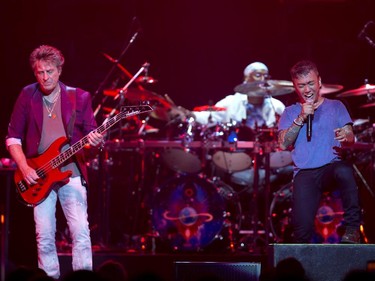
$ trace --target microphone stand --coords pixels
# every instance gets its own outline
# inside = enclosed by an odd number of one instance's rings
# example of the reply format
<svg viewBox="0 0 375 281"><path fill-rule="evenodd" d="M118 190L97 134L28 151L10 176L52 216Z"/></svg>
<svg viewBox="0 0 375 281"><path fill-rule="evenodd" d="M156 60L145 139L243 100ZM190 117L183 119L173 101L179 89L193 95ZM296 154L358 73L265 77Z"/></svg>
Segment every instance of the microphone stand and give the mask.
<svg viewBox="0 0 375 281"><path fill-rule="evenodd" d="M121 98L120 101L115 108L111 111L106 119L107 120L111 118L115 113L122 105L122 101L126 98L126 92L128 88L143 71L148 68L149 64L148 62L145 62L135 75L131 78L128 82L119 92L114 98L114 100L118 99L119 97Z"/></svg>
<svg viewBox="0 0 375 281"><path fill-rule="evenodd" d="M102 161L104 160L106 161L105 166L105 182L103 190L104 190L104 194L105 200L103 200L103 217L102 222L103 220L104 229L102 232L102 238L107 246L109 242L108 232L109 234L109 216L108 207L110 203L109 201L110 197L110 180L108 168L109 161L108 159L107 151L105 151L106 156L105 159L101 159L99 162L99 165L102 165ZM146 62L132 78L119 92L114 99L116 99L120 97L120 101L117 105L109 114L103 123L107 122L116 112L122 105L124 103L126 91L131 84L150 64ZM103 166L99 167L99 171L103 171Z"/></svg>
<svg viewBox="0 0 375 281"><path fill-rule="evenodd" d="M96 90L94 94L94 98L102 91L104 86L107 82L108 81L110 76L112 75L116 68L119 62L123 57L129 48L135 40L137 37L139 33L139 31L138 31L134 33L134 34L118 58L118 59L115 60L111 68L107 74L104 79L99 85L98 89ZM102 106L107 99L107 97L106 95L98 105L94 112L94 117L96 117Z"/></svg>

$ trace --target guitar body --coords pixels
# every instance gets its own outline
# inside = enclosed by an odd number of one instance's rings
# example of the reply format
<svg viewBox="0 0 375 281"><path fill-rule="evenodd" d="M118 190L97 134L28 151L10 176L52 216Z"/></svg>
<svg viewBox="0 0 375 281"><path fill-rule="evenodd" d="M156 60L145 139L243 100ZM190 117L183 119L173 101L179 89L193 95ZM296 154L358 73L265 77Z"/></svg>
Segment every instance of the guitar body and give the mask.
<svg viewBox="0 0 375 281"><path fill-rule="evenodd" d="M48 196L52 189L56 184L67 184L72 173L71 171L61 172L59 167L53 168L51 167L44 172L43 171L43 176L41 176L35 185L29 185L23 180L23 176L20 170L18 168L15 173L14 178L16 185L16 189L19 195L24 203L29 206L35 206L42 202ZM37 157L28 159L27 161L30 166L35 169L41 168L48 163L52 159L60 154L60 150L67 141L66 137L60 137L52 143L48 149L44 153Z"/></svg>
<svg viewBox="0 0 375 281"><path fill-rule="evenodd" d="M44 201L54 187L58 185L63 185L69 182L68 181L73 172L69 171L61 172L60 168L64 162L84 147L84 145L89 143L88 135L87 135L62 152L60 152L62 148L67 142L67 137L61 137L56 139L44 153L37 157L33 158L27 160L28 165L36 170L39 177L36 185L28 185L25 181L21 172L18 168L15 172L14 179L16 186L17 193L24 203L28 206L33 207ZM149 105L144 105L142 106L128 106L121 109L120 113L112 117L95 130L99 133L103 133L119 121L127 117L137 115L137 114L149 112L153 110Z"/></svg>

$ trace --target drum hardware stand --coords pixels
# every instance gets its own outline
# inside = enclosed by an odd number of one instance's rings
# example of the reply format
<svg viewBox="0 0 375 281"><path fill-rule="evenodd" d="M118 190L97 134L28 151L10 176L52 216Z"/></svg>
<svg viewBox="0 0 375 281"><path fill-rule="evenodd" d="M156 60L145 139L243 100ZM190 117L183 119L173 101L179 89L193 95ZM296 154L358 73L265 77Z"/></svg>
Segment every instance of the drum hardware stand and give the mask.
<svg viewBox="0 0 375 281"><path fill-rule="evenodd" d="M100 84L97 90L95 91L94 96L95 98L98 94L98 93L102 91L104 86L107 82L109 79L109 78L114 72L116 68L119 64L119 62L123 57L129 48L135 40L137 37L139 33L139 30L135 32L127 45L118 58L119 59L113 60L113 64L110 70L107 74L104 79ZM104 97L97 107L94 112L94 117L96 117L102 106L105 102L107 98L107 96L104 96ZM129 76L130 73L126 72L126 74L130 77L128 78L132 78L130 74Z"/></svg>
<svg viewBox="0 0 375 281"><path fill-rule="evenodd" d="M148 116L143 120L141 121L141 125L137 133L139 137L140 136L142 135L145 128L148 122L150 117Z"/></svg>
<svg viewBox="0 0 375 281"><path fill-rule="evenodd" d="M101 214L102 232L101 237L102 235L102 241L104 248L109 247L109 235L110 231L109 218L110 194L111 187L110 182L110 178L109 167L113 164L112 160L108 157L108 153L107 149L105 149L99 153L99 166L100 176L99 178L100 184L103 184L103 191L104 199L102 204L103 213ZM103 183L103 170L105 174L105 178Z"/></svg>
<svg viewBox="0 0 375 281"><path fill-rule="evenodd" d="M371 159L370 162L370 184L369 184L355 163L352 163L352 168L353 166L354 171L360 179L363 184L372 197L375 197L375 193L372 191L371 186L373 186L373 173L374 163L375 151L375 147L373 146L370 150ZM350 153L354 151L349 149Z"/></svg>
<svg viewBox="0 0 375 281"><path fill-rule="evenodd" d="M258 140L254 142L253 157L253 167L254 173L253 190L252 197L250 201L251 206L254 210L251 219L251 223L253 228L248 235L253 235L251 244L249 247L249 252L254 252L258 254L262 254L266 249L262 248L262 246L267 246L269 241L269 226L270 220L268 211L269 201L268 197L270 192L270 153L273 146L269 142L262 144ZM259 198L259 168L261 157L262 155L265 160L265 198L266 196L264 212L265 216L264 229L263 232L259 227L260 223L259 218L258 202ZM260 239L264 245L256 244ZM261 237L260 234L263 234L265 238Z"/></svg>
<svg viewBox="0 0 375 281"><path fill-rule="evenodd" d="M152 206L149 210L150 221L149 226L149 231L146 235L147 237L151 239L151 253L154 254L156 253L156 242L157 240L160 236L158 232L155 228L153 221L153 210ZM153 181L153 187L151 191L152 195L152 200L154 199L154 195L156 191L156 188L160 186L160 172L161 168L160 157L161 156L157 157L154 156L154 158L160 158L155 161L157 161L155 165L156 165L155 177ZM154 203L150 204L153 205L153 204Z"/></svg>
<svg viewBox="0 0 375 281"><path fill-rule="evenodd" d="M119 103L117 105L108 115L108 116L104 122L110 118L113 117L117 110L122 106L122 102L120 101L124 101L125 98L126 100L126 94L127 90L129 87L137 78L142 72L147 71L150 64L147 62L146 61L134 76L133 76L123 88L121 88L119 92L113 99L116 100L120 97L121 98Z"/></svg>
<svg viewBox="0 0 375 281"><path fill-rule="evenodd" d="M123 105L126 99L126 94L127 90L131 84L135 81L142 72L147 72L150 64L146 61L138 71L119 92L113 99L114 100L118 100L116 99L120 98L120 100L117 104L107 116L105 120L103 122L107 121L115 115L116 111L120 111L119 110ZM120 137L122 137L122 131L120 128ZM100 104L97 109L98 110L101 105L102 104Z"/></svg>
<svg viewBox="0 0 375 281"><path fill-rule="evenodd" d="M260 142L256 141L254 144L253 155L253 165L254 173L253 190L250 202L253 208L253 214L251 217L251 223L253 230L252 228L253 234L252 232L253 238L251 244L252 244L249 248L250 253L251 252L257 252L260 250L257 246L257 241L259 237L258 226L259 221L258 208L258 201L257 203L259 192L259 160L261 152L261 146ZM251 211L251 207L250 205L250 209Z"/></svg>
<svg viewBox="0 0 375 281"><path fill-rule="evenodd" d="M269 242L270 229L271 219L269 216L269 211L268 213L270 203L269 202L269 198L271 190L270 181L271 172L270 165L270 153L272 152L273 146L273 142L266 142L264 147L265 147L264 151L265 163L265 187L264 185L265 191L265 204L264 208L265 222L264 226L265 228L265 245L268 246Z"/></svg>
<svg viewBox="0 0 375 281"><path fill-rule="evenodd" d="M134 218L132 224L129 235L130 239L129 241L132 242L135 240L132 239L136 237L136 227L139 221L139 214L141 206L141 202L143 198L141 195L144 190L145 176L145 150L143 142L143 138L138 141L140 142L139 149L135 150L138 152L136 156L140 155L140 164L139 162L140 167L133 172L133 178L137 177L135 191L135 192L130 193L134 195L135 210L134 211ZM145 248L144 241L145 239L141 237L140 241L136 241L141 243L141 245L133 245L130 243L129 247L128 252L133 252L137 251L137 246L140 246L141 250ZM139 172L139 176L137 176L137 172Z"/></svg>
<svg viewBox="0 0 375 281"><path fill-rule="evenodd" d="M355 163L352 164L352 165L357 175L358 175L362 182L365 186L368 191L371 195L373 197L375 197L375 195L373 191L372 192L371 188L362 174L359 170ZM372 168L372 165L371 166Z"/></svg>

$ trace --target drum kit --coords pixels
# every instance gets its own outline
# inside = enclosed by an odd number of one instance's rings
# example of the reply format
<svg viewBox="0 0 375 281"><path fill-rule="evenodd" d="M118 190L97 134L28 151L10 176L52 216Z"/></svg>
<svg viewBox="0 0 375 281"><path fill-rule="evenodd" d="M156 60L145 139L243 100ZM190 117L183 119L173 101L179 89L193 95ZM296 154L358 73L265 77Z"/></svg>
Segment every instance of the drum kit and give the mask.
<svg viewBox="0 0 375 281"><path fill-rule="evenodd" d="M292 190L290 175L282 184L276 182L273 186L273 181L279 170L292 165L291 152L278 150L276 138L277 133L276 128L260 128L252 130L240 124L215 122L210 121L211 113L225 113L225 108L212 105L195 106L191 111L175 104L168 95L162 96L143 88L148 83L156 83L156 79L147 75L132 78L138 86L102 90L108 105L100 104L104 116L115 114L119 107L128 104L142 103L146 101L155 109L150 113L131 118L108 133L102 157L99 164L97 158L88 163L89 168L105 171L107 190L112 185L122 185L129 180L121 178L125 176L134 178L125 196L130 196L131 208L146 208L146 221L150 222L144 229L131 232L147 232L146 236L164 242L168 249L175 251L197 251L206 250L219 243L227 250L235 251L240 248L240 236L245 220L254 218L247 218L244 214L244 209L250 209L243 204L258 204L253 200L262 190L266 190L266 203L264 214L257 214L256 220L260 220L265 230L262 239L275 242L287 242L290 223L290 197ZM240 93L248 94L255 98L268 95L273 97L293 93L292 82L281 80L269 80L265 82L254 82L237 85L234 90ZM332 200L326 199L321 207L322 212L328 212L332 219L321 223L326 234L332 234L331 223L337 225L336 215L342 215L341 209L333 210ZM365 95L370 99L375 92L375 86L367 84L359 88L336 95L337 99ZM231 177L235 172L252 173L252 188L249 192L249 182L237 182ZM358 134L363 142L373 142L374 135L372 126L360 130ZM342 85L323 84L321 91L323 95L330 95L343 89ZM131 160L125 159L129 153L139 159L132 175L128 171ZM198 122L194 112L206 112L208 120L205 124ZM250 139L239 139L238 136L246 129L250 131ZM370 102L360 107L366 108L375 106L375 102ZM245 203L242 199L245 190L250 194ZM129 224L139 225L139 216ZM366 122L357 123L354 127L361 126ZM324 239L328 240L330 235L325 235Z"/></svg>

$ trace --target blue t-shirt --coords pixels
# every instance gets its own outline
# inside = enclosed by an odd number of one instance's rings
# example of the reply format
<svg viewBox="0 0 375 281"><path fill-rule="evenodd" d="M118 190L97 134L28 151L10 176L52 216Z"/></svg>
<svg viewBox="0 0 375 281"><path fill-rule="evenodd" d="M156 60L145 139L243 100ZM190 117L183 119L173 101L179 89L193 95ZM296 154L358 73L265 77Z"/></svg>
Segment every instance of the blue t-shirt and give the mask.
<svg viewBox="0 0 375 281"><path fill-rule="evenodd" d="M307 141L306 132L306 124L301 128L292 150L292 157L295 167L295 173L300 169L306 169L322 167L323 166L338 159L338 155L334 148L335 147L341 147L340 142L334 139L335 137L334 129L342 127L353 122L344 104L338 100L332 100L325 98L322 104L315 110L312 125L312 135L310 143ZM289 128L300 113L302 107L300 103L297 103L286 108L279 121L278 131Z"/></svg>

